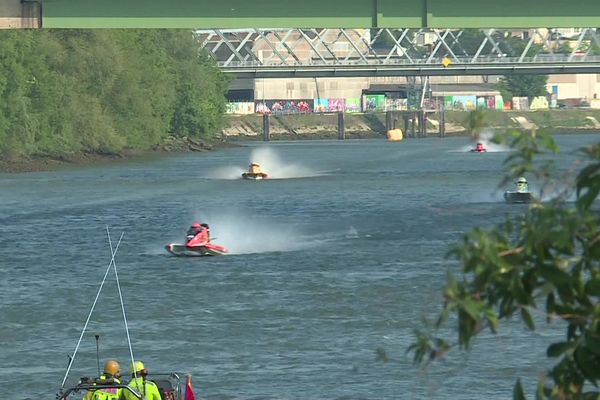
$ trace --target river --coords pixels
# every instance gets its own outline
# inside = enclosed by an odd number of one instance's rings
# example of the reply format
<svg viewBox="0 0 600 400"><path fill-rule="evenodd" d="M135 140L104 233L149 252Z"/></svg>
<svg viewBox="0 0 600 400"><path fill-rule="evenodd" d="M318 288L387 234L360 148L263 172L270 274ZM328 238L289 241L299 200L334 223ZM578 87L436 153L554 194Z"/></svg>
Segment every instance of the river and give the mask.
<svg viewBox="0 0 600 400"><path fill-rule="evenodd" d="M0 175L0 375L5 399L51 399L57 392L111 257L106 227L110 229L113 247L124 234L115 258L135 358L142 359L151 372L179 371L192 373L197 396L206 399L510 399L515 380L521 376L531 397L537 379L551 363L544 357L547 342L564 334L558 327L547 327L539 315L539 331L529 333L517 319L502 325L500 335L482 334L470 353L451 352L444 360L421 370L411 364L411 355L405 353L423 316L436 316L447 271L457 269L456 261L445 258L446 251L474 226L488 227L523 212L527 206L504 204L499 186L508 152L468 153L466 138L411 139L396 143L381 140L309 141L257 143L206 153L194 153L42 172ZM115 357L128 372L129 354L114 272L110 272L72 366L68 381L96 374L96 333L101 361ZM164 252L165 243L181 241L192 220L209 223L214 241L230 248L232 255L209 258L176 258ZM554 158L564 170L576 159L575 149L597 140L597 135L557 135L562 152ZM250 161L259 161L274 179L247 182L237 178ZM384 348L391 360L387 364L376 359L376 348Z"/></svg>

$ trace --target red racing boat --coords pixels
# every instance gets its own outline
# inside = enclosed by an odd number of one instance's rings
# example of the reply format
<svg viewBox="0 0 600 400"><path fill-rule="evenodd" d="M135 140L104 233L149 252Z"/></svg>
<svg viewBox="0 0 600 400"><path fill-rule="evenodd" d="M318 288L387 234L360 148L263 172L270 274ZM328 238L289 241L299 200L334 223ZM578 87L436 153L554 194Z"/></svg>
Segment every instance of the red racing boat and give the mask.
<svg viewBox="0 0 600 400"><path fill-rule="evenodd" d="M173 243L165 245L165 249L172 254L176 256L209 256L224 255L228 253L228 249L221 245L213 244L210 241L210 234L208 224L201 224L204 229L203 229L194 236L191 235L186 238L187 240L185 244L177 244Z"/></svg>

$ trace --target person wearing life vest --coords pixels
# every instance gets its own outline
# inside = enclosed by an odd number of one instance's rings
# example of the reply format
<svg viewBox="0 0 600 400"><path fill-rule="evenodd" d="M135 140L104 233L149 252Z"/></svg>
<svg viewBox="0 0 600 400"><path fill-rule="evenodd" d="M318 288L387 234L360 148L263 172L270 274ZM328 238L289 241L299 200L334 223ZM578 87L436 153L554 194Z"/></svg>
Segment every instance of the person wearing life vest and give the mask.
<svg viewBox="0 0 600 400"><path fill-rule="evenodd" d="M152 381L147 379L148 371L141 361L135 361L131 369L131 374L132 378L128 385L130 387L141 395L144 400L161 400L160 392L157 385ZM126 400L139 400L135 395L128 390L123 390L123 398Z"/></svg>
<svg viewBox="0 0 600 400"><path fill-rule="evenodd" d="M194 222L188 230L186 234L186 246L191 247L204 245L210 243L210 229L208 224L204 223Z"/></svg>
<svg viewBox="0 0 600 400"><path fill-rule="evenodd" d="M110 384L119 384L121 383L119 379L121 376L119 363L114 360L107 360L104 365L103 374L95 381L99 382L93 385L105 383ZM87 392L83 398L85 400L118 400L122 398L122 388L99 388L99 389Z"/></svg>
<svg viewBox="0 0 600 400"><path fill-rule="evenodd" d="M527 181L525 177L519 177L516 184L517 188L517 192L522 193L528 192L528 185Z"/></svg>
<svg viewBox="0 0 600 400"><path fill-rule="evenodd" d="M257 162L252 162L249 166L249 168L248 173L257 175L258 174L263 174L260 164L256 163Z"/></svg>

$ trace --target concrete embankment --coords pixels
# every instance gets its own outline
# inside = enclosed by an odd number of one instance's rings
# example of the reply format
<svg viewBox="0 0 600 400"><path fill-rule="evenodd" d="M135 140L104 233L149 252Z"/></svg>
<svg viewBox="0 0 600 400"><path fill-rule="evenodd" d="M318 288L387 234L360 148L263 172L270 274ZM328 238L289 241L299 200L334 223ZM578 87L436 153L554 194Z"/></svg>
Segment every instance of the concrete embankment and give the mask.
<svg viewBox="0 0 600 400"><path fill-rule="evenodd" d="M571 110L507 111L486 111L485 119L487 128L494 130L512 128L529 130L535 128L539 129L548 128L555 132L596 132L600 130L600 110L584 109L569 109ZM293 114L270 116L270 139L304 139L337 138L338 132L338 120L336 114ZM385 113L369 113L367 114L345 114L345 133L347 138L374 137L384 137L387 130ZM262 115L226 115L225 120L225 127L222 131L223 135L229 139L250 139L254 138L262 140L263 136L263 119ZM445 126L445 132L447 136L468 134L467 124L468 112L448 111L444 114ZM427 125L428 135L433 136L439 133L440 115L435 113L428 116ZM404 123L401 119L395 122L395 128L404 129Z"/></svg>
<svg viewBox="0 0 600 400"><path fill-rule="evenodd" d="M0 29L38 28L40 28L41 2L17 0L0 0Z"/></svg>

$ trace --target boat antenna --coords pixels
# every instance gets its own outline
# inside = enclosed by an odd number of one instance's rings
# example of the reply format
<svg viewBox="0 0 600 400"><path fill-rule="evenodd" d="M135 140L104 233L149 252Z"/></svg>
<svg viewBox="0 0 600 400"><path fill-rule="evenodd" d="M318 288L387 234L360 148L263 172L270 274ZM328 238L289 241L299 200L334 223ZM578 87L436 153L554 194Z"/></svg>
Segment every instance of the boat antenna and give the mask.
<svg viewBox="0 0 600 400"><path fill-rule="evenodd" d="M70 356L69 364L61 385L61 389L63 389L67 378L73 363L84 334L86 330L90 320L91 316L96 305L100 294L109 272L114 262L114 258L117 251L122 240L124 233L123 232L116 246L113 251L111 243L111 259L107 268L89 313L81 333L75 349L72 356Z"/></svg>
<svg viewBox="0 0 600 400"><path fill-rule="evenodd" d="M96 349L97 361L98 375L96 376L100 377L100 367L99 350L99 335L97 334L95 335L96 343Z"/></svg>
<svg viewBox="0 0 600 400"><path fill-rule="evenodd" d="M130 355L131 361L131 365L134 366L135 362L132 349L131 342L126 315L125 311L123 298L119 280L118 275L116 263L113 256L112 265L114 269L116 283L117 285L124 323L127 339ZM113 253L113 248L109 230L107 225L106 227L111 253ZM137 381L137 372L134 367L134 377ZM118 242L120 243L121 238ZM116 253L116 247L115 250Z"/></svg>

